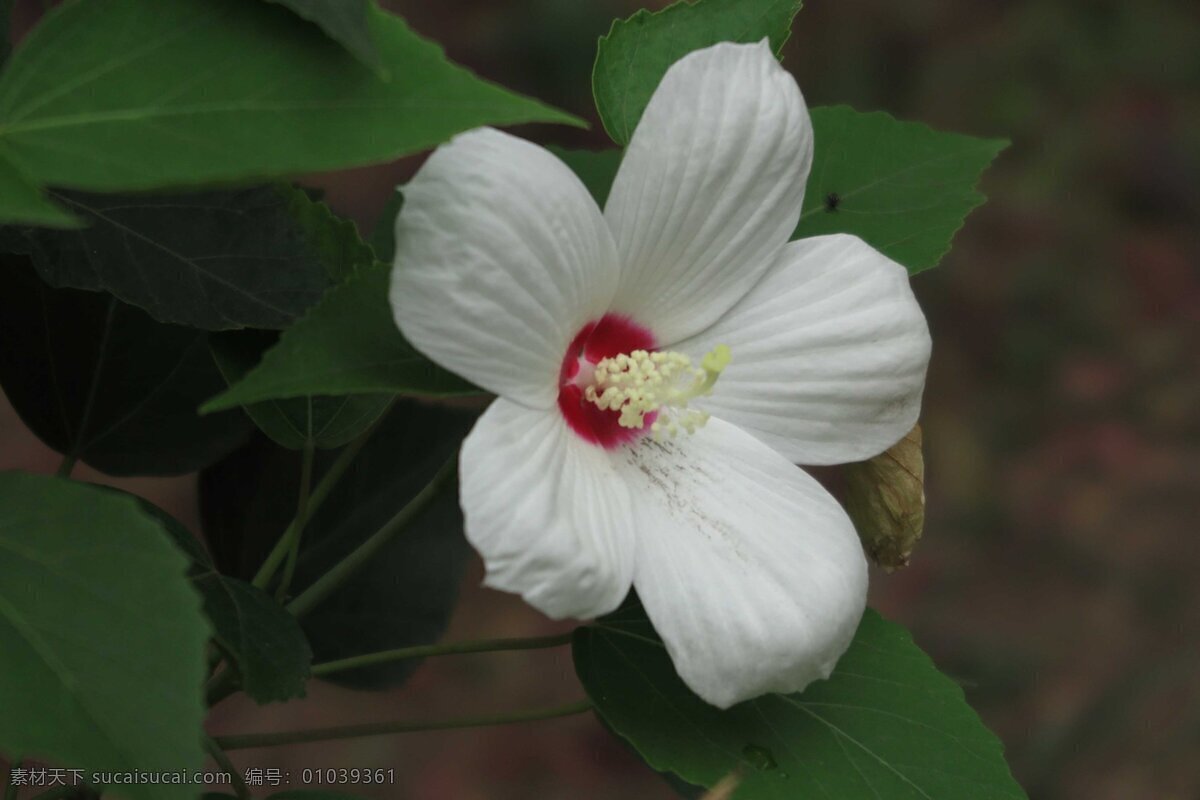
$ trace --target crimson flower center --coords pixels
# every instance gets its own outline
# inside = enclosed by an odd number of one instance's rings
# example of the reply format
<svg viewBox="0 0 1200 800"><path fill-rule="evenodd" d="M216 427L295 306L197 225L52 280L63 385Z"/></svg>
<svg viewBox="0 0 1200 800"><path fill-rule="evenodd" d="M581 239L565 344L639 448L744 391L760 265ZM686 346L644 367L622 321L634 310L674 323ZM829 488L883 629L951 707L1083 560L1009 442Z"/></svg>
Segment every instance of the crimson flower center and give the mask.
<svg viewBox="0 0 1200 800"><path fill-rule="evenodd" d="M617 410L601 408L585 396L587 388L591 383L596 365L607 359L640 350L650 351L655 349L657 342L651 331L620 315L606 314L600 318L583 326L570 343L564 355L560 372L560 386L558 405L569 427L584 440L608 449L636 440L646 432L653 421L653 415L647 415L645 428L623 427L620 423L620 414Z"/></svg>
<svg viewBox="0 0 1200 800"><path fill-rule="evenodd" d="M709 416L705 410L689 406L692 401L709 395L732 358L728 347L721 344L703 356L698 366L683 352L655 350L653 333L623 317L610 314L586 325L574 338L565 352L560 372L559 407L570 427L585 440L609 449L630 441L648 431L656 438L694 432L705 426Z"/></svg>

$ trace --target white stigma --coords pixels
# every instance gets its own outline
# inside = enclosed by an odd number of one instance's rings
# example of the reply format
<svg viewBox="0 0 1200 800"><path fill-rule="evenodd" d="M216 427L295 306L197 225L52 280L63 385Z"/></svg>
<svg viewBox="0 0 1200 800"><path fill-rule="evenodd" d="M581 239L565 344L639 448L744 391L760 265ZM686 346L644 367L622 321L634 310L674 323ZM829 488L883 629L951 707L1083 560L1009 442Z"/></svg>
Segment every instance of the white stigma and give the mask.
<svg viewBox="0 0 1200 800"><path fill-rule="evenodd" d="M711 394L716 381L732 358L728 346L719 345L701 359L700 368L695 367L689 357L679 352L638 350L604 359L595 365L591 380L584 393L586 399L601 409L620 412L618 423L622 428L644 428L646 415L658 413L649 428L657 439L665 434L674 437L682 430L690 434L705 425L709 417L705 411L688 408L690 400Z"/></svg>

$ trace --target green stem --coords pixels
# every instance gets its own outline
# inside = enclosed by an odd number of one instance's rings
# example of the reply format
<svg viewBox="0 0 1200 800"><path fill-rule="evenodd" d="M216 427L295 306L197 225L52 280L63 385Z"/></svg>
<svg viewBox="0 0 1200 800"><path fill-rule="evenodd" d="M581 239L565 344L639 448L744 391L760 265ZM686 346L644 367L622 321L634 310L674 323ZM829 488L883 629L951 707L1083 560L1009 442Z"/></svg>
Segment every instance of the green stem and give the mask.
<svg viewBox="0 0 1200 800"><path fill-rule="evenodd" d="M284 745L288 744L424 731L480 727L556 718L585 712L592 708L591 701L583 700L568 705L513 713L463 718L452 720L412 722L388 722L287 732L234 735L216 738L216 743L225 750Z"/></svg>
<svg viewBox="0 0 1200 800"><path fill-rule="evenodd" d="M235 669L231 663L227 663L226 668L219 674L210 679L206 685L205 692L207 706L211 708L234 693L236 689Z"/></svg>
<svg viewBox="0 0 1200 800"><path fill-rule="evenodd" d="M573 633L569 633L540 637L496 639L416 646L371 653L313 665L311 674L315 677L377 664L400 660L458 654L550 648L570 643Z"/></svg>
<svg viewBox="0 0 1200 800"><path fill-rule="evenodd" d="M231 761L227 755L212 737L204 734L203 739L204 746L219 767L230 775L233 788L239 800L251 800L252 796L248 787L237 768Z"/></svg>
<svg viewBox="0 0 1200 800"><path fill-rule="evenodd" d="M12 776L15 771L21 769L23 764L23 759L19 757L11 762L8 778L4 795L4 800L17 800L19 789Z"/></svg>
<svg viewBox="0 0 1200 800"><path fill-rule="evenodd" d="M384 525L287 605L287 609L299 618L322 601L379 551L390 540L431 504L438 493L455 475L457 466L457 452L439 470L430 482Z"/></svg>
<svg viewBox="0 0 1200 800"><path fill-rule="evenodd" d="M106 358L118 302L114 295L108 301L104 325L99 341L99 346L84 405L71 448L65 455L56 474L61 478L69 478L81 452L87 447L90 423Z"/></svg>
<svg viewBox="0 0 1200 800"><path fill-rule="evenodd" d="M315 449L310 430L310 435L305 444L303 452L300 486L296 512L294 519L307 520L307 508L310 496ZM303 530L303 525L297 527L289 543L286 563L282 577L276 592L276 599L283 603L285 599L295 572ZM309 424L311 429L311 399L310 401Z"/></svg>
<svg viewBox="0 0 1200 800"><path fill-rule="evenodd" d="M69 478L77 461L77 456L69 453L65 455L56 472L56 476L62 478Z"/></svg>
<svg viewBox="0 0 1200 800"><path fill-rule="evenodd" d="M317 512L331 491L354 460L382 420L386 418L391 408L390 403L374 424L343 448L311 493L307 502L304 516L294 518L269 554L252 580L253 585L263 589L269 582L289 551L293 537L297 538L309 519Z"/></svg>

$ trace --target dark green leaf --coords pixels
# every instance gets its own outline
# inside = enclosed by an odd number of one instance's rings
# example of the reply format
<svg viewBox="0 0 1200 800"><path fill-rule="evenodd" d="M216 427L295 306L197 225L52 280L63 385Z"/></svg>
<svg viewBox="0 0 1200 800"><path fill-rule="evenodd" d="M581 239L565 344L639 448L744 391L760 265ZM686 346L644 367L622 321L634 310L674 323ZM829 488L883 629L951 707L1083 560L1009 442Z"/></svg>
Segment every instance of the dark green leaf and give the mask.
<svg viewBox="0 0 1200 800"><path fill-rule="evenodd" d="M578 123L573 117L497 87L448 62L438 46L415 35L400 18L372 7L368 10L371 33L389 81L366 69L312 26L279 6L246 0L111 0L66 3L51 11L16 50L0 77L0 142L11 160L37 183L77 189L110 191L259 178L383 161L434 146L457 132L485 124L500 125L534 121Z"/></svg>
<svg viewBox="0 0 1200 800"><path fill-rule="evenodd" d="M610 137L621 146L627 144L651 96L669 67L688 53L724 41L750 43L769 38L774 53L779 54L790 32L791 21L800 8L801 0L698 0L694 3L681 1L654 13L641 9L628 19L615 21L609 33L599 40L592 81L597 110Z"/></svg>
<svg viewBox="0 0 1200 800"><path fill-rule="evenodd" d="M843 106L812 109L815 138L814 162L806 190L803 213L793 238L839 232L854 233L914 273L936 266L969 212L985 200L974 188L981 174L1007 143L935 131L922 124L898 121L883 113L861 113Z"/></svg>
<svg viewBox="0 0 1200 800"><path fill-rule="evenodd" d="M456 492L447 491L352 580L301 619L317 663L369 652L432 642L442 634L452 609L468 549L462 534ZM301 553L291 594L297 594L378 529L402 508L454 453L475 415L402 399L381 424L304 531ZM299 456L260 439L201 474L201 508L206 533L221 571L247 576L255 571L290 519L300 472ZM416 666L406 660L330 676L339 683L368 688L399 684ZM319 481L334 455L319 453L314 478Z"/></svg>
<svg viewBox="0 0 1200 800"><path fill-rule="evenodd" d="M244 440L250 427L243 415L234 412L200 418L195 411L199 402L225 385L208 352L207 332L154 322L145 313L103 293L50 288L40 281L24 257L7 255L0 263L6 286L0 294L0 383L21 418L47 445L62 453L74 455L109 474L172 474L193 471L224 456Z"/></svg>
<svg viewBox="0 0 1200 800"><path fill-rule="evenodd" d="M705 703L686 688L637 600L590 626L578 629L574 643L575 667L600 716L657 770L674 772L688 782L710 787L735 770L742 774L737 799L796 797L801 798L951 800L999 800L1025 797L1005 764L1001 746L966 703L959 686L941 674L905 631L868 610L851 646L829 680L816 682L801 694L764 696L723 711Z"/></svg>
<svg viewBox="0 0 1200 800"><path fill-rule="evenodd" d="M393 262L395 247L395 222L403 204L403 195L398 189L391 196L385 205L371 232L369 242L378 261L389 263Z"/></svg>
<svg viewBox="0 0 1200 800"><path fill-rule="evenodd" d="M343 281L352 275L360 268L373 263L375 259L371 247L360 237L355 222L337 215L322 201L320 192L307 188L284 185L277 185L287 198L289 210L304 242L324 267L329 278L335 282Z"/></svg>
<svg viewBox="0 0 1200 800"><path fill-rule="evenodd" d="M291 9L295 13L319 26L328 36L339 43L365 65L376 70L383 70L381 57L373 39L370 21L374 0L267 0Z"/></svg>
<svg viewBox="0 0 1200 800"><path fill-rule="evenodd" d="M322 396L263 401L245 406L244 410L261 430L277 443L290 449L304 449L309 443L318 448L338 448L357 437L381 415L391 401L392 395L366 395ZM239 331L214 335L210 341L215 362L229 384L237 383L260 359L262 352L276 341L271 333L263 331Z"/></svg>
<svg viewBox="0 0 1200 800"><path fill-rule="evenodd" d="M204 644L208 634L197 597L184 576L186 561L165 538L157 521L143 513L132 498L77 482L13 472L0 474L0 649L3 654L0 684L0 752L27 754L73 768L118 772L139 771L156 772L200 769L204 760L199 739L203 717ZM123 796L138 800L187 800L195 796L195 786L132 784L120 787Z"/></svg>
<svg viewBox="0 0 1200 800"><path fill-rule="evenodd" d="M278 344L266 352L260 364L235 385L203 406L204 413L268 400L319 395L367 394L470 395L481 391L426 359L406 341L396 326L388 297L391 266L379 263L360 270L345 283L332 289L315 309L282 334Z"/></svg>
<svg viewBox="0 0 1200 800"><path fill-rule="evenodd" d="M212 624L216 640L236 663L244 692L260 704L281 701L304 696L306 682L310 674L312 654L304 634L295 618L267 593L242 580L219 573L206 550L182 524L161 509L140 498L135 498L146 513L158 520L168 535L190 561L188 576L203 598L205 615Z"/></svg>
<svg viewBox="0 0 1200 800"><path fill-rule="evenodd" d="M623 152L618 149L595 151L552 147L548 148L569 166L585 185L599 206L603 208L621 162Z"/></svg>
<svg viewBox="0 0 1200 800"><path fill-rule="evenodd" d="M193 576L192 580L203 596L205 614L212 622L218 643L235 660L244 692L261 705L304 696L312 660L312 652L298 621L267 593L244 581L209 570Z"/></svg>
<svg viewBox="0 0 1200 800"><path fill-rule="evenodd" d="M42 278L54 286L110 291L122 300L143 309L160 321L214 330L246 327L282 329L317 302L334 281L349 275L358 264L371 262L372 255L349 222L335 217L328 208L287 185L187 194L129 195L90 195L60 192L53 195L90 224L86 229L69 232L29 230L27 247Z"/></svg>

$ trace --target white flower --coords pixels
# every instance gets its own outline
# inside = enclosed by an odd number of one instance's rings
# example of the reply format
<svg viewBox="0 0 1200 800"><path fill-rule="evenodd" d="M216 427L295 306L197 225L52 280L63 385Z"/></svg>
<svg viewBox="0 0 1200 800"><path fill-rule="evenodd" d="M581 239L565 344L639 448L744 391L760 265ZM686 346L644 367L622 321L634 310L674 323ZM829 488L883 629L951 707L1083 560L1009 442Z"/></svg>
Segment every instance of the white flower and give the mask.
<svg viewBox="0 0 1200 800"><path fill-rule="evenodd" d="M670 68L649 103L630 143L603 213L571 170L541 147L489 128L464 133L435 152L404 191L391 296L398 324L411 343L435 361L499 396L468 435L461 454L461 499L468 537L486 561L488 586L517 593L551 617L593 618L616 608L633 586L683 680L705 700L722 708L766 692L794 692L829 674L852 638L865 604L867 569L859 541L845 512L819 484L793 463L828 464L866 459L901 439L917 418L930 346L928 331L903 269L852 235L830 235L787 243L798 219L812 152L812 127L800 90L763 44L721 44L689 54Z"/></svg>

